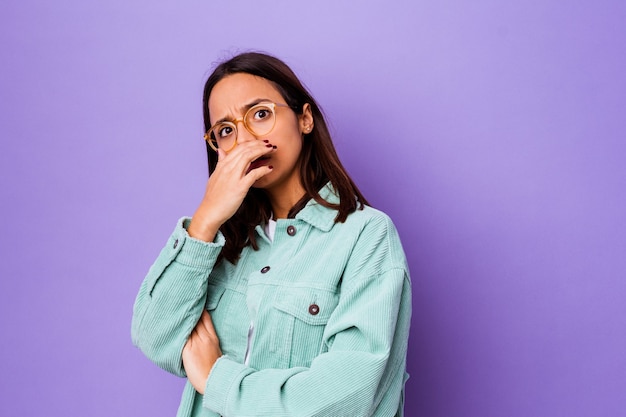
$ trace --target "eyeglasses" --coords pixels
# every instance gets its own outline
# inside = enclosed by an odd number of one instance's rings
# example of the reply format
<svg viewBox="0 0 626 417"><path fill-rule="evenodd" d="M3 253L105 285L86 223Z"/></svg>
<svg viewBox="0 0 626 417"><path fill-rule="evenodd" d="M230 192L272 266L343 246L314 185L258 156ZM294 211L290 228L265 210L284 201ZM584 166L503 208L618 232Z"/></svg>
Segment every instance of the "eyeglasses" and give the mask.
<svg viewBox="0 0 626 417"><path fill-rule="evenodd" d="M291 107L286 104L267 102L263 102L253 106L247 111L243 117L230 121L219 122L214 125L205 133L204 138L216 152L219 148L227 152L233 149L237 144L237 136L238 138L237 125L239 122L243 122L244 127L255 136L263 136L269 134L275 126L276 120L276 107Z"/></svg>

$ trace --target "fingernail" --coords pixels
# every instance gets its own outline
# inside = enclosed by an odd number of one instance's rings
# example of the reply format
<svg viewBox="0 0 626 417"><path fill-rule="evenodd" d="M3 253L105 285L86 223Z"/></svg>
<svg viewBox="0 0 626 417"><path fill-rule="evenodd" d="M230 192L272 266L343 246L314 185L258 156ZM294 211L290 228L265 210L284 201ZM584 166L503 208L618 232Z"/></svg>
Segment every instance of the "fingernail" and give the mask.
<svg viewBox="0 0 626 417"><path fill-rule="evenodd" d="M271 144L267 144L266 147L271 148L272 148L272 145Z"/></svg>
<svg viewBox="0 0 626 417"><path fill-rule="evenodd" d="M263 140L263 142L268 143L269 143L269 140Z"/></svg>
<svg viewBox="0 0 626 417"><path fill-rule="evenodd" d="M273 169L273 166L271 165L268 166L269 169Z"/></svg>
<svg viewBox="0 0 626 417"><path fill-rule="evenodd" d="M274 144L273 149L277 149L277 145L276 147Z"/></svg>

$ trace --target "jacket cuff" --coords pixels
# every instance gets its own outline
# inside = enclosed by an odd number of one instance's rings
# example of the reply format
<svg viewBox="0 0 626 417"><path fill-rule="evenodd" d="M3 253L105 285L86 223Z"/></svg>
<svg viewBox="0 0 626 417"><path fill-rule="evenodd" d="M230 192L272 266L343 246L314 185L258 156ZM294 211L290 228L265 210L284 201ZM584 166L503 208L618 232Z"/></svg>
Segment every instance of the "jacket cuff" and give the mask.
<svg viewBox="0 0 626 417"><path fill-rule="evenodd" d="M187 217L182 217L178 222L174 231L170 237L168 245L173 251L174 258L180 263L195 268L212 268L215 263L215 260L225 243L225 238L219 230L215 238L212 242L207 242L191 237L187 232L187 227L191 219Z"/></svg>
<svg viewBox="0 0 626 417"><path fill-rule="evenodd" d="M241 374L250 369L245 365L234 361L226 356L221 356L215 363L210 373L205 386L205 390L203 400L203 406L222 415L226 413L226 408L227 402L231 388L241 378Z"/></svg>

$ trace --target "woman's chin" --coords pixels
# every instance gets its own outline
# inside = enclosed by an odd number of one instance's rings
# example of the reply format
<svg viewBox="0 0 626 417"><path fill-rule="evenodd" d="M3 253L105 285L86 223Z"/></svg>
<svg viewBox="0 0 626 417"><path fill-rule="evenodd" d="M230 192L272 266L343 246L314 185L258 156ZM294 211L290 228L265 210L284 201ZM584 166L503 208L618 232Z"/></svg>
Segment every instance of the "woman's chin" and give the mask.
<svg viewBox="0 0 626 417"><path fill-rule="evenodd" d="M254 188L267 188L271 186L272 182L272 178L267 178L271 176L272 176L272 172L269 172L269 173L263 176L255 181L252 186Z"/></svg>

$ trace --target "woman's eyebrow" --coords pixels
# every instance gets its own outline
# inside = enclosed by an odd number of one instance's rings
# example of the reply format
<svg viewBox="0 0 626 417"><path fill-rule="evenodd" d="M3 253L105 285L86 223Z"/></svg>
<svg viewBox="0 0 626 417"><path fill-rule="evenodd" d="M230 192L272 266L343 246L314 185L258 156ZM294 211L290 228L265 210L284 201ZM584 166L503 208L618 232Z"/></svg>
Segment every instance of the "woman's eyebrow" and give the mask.
<svg viewBox="0 0 626 417"><path fill-rule="evenodd" d="M240 112L241 114L245 114L250 108L260 103L267 102L272 102L272 100L267 98L258 98L240 107ZM227 116L218 120L214 123L214 125L220 123L227 122L231 122L236 119L229 115L227 115Z"/></svg>

